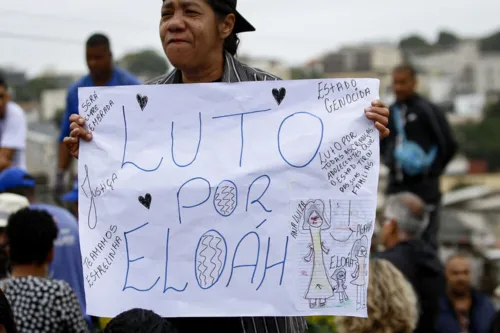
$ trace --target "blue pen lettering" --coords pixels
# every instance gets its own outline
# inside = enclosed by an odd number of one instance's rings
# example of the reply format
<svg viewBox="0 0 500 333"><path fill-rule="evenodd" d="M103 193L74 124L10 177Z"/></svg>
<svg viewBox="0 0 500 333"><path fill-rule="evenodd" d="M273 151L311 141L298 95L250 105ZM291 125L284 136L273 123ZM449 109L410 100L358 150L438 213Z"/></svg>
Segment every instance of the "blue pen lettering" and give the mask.
<svg viewBox="0 0 500 333"><path fill-rule="evenodd" d="M148 225L150 223L146 223L132 230L125 232L124 233L125 245L127 257L127 266L125 278L124 286L122 290L124 291L128 289L132 289L141 292L146 292L154 288L161 278L159 276L154 283L148 288L145 288L141 289L137 287L130 285L128 285L128 281L130 269L130 264L141 260L145 258L143 257L139 257L134 259L130 259L130 251L128 243L128 235L137 232Z"/></svg>
<svg viewBox="0 0 500 333"><path fill-rule="evenodd" d="M239 116L241 117L240 124L241 147L240 152L239 165L241 168L242 164L244 145L244 116L249 114L253 114L266 112L271 111L271 109L267 109L265 110L251 111L249 112L233 114L225 115L221 116L213 117L213 119L227 118L230 117Z"/></svg>
<svg viewBox="0 0 500 333"><path fill-rule="evenodd" d="M299 112L291 114L284 119L280 125L278 132L278 149L281 156L284 161L289 165L295 168L303 168L309 165L314 159L318 153L321 146L323 140L324 130L324 126L321 118L313 114L306 112ZM312 155L311 159L303 164L294 164L287 159L284 155L282 149L282 145L281 134L284 124L291 118L298 115L306 115L314 118L318 120L320 124L320 139L314 152ZM297 136L297 133L293 134Z"/></svg>
<svg viewBox="0 0 500 333"><path fill-rule="evenodd" d="M198 155L201 143L202 135L202 122L201 111L199 114L199 137L196 152L193 158L189 163L185 164L180 164L176 161L174 151L174 144L175 140L174 133L174 123L172 120L171 135L171 151L172 159L175 165L179 167L185 167L189 166L194 163Z"/></svg>

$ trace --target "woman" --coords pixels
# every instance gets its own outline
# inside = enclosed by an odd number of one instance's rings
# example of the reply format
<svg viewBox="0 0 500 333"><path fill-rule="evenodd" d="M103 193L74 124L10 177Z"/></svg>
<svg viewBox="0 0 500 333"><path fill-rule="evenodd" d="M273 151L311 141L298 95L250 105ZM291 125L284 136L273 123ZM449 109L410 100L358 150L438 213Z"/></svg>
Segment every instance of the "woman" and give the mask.
<svg viewBox="0 0 500 333"><path fill-rule="evenodd" d="M368 296L367 300L368 314L368 318L348 317L339 317L335 318L335 323L339 333L410 333L414 331L418 318L417 299L412 287L398 270L388 261L380 259L375 259L370 261L370 275L368 285Z"/></svg>
<svg viewBox="0 0 500 333"><path fill-rule="evenodd" d="M48 279L48 268L53 258L54 252L54 242L57 237L58 229L52 217L46 212L25 208L9 216L7 231L12 272L10 278L0 281L0 286L11 305L19 332L26 333L61 333L65 332L80 333L86 333L88 329L77 298L71 287L65 282Z"/></svg>
<svg viewBox="0 0 500 333"><path fill-rule="evenodd" d="M316 200L307 202L304 212L302 229L310 231L311 237L311 241L309 253L304 259L307 263L312 261L312 272L309 286L304 297L309 300L309 304L310 308L325 307L328 298L334 297L333 288L328 277L324 261L323 253L328 254L329 250L324 245L321 239L321 231L330 228L330 223L324 218L325 206L322 200Z"/></svg>
<svg viewBox="0 0 500 333"><path fill-rule="evenodd" d="M14 323L14 318L11 307L4 293L0 289L0 333L18 333L15 322Z"/></svg>
<svg viewBox="0 0 500 333"><path fill-rule="evenodd" d="M257 69L251 68L241 63L234 58L239 44L238 33L256 30L253 26L236 11L236 0L164 0L161 11L161 18L159 27L162 44L169 61L176 68L171 73L153 80L150 84L169 84L194 83L258 81L278 80L277 77ZM255 333L264 332L298 333L306 331L306 324L303 318L224 318L175 320L181 331L190 332L202 329L206 332L219 331L223 328L230 326L233 332ZM88 141L92 139L91 134L85 130L85 120L77 114L70 116L70 136L65 138L64 142L73 156L78 158L79 144L80 138ZM366 116L374 122L382 137L386 137L390 133L387 128L389 111L383 103L376 101L366 111Z"/></svg>
<svg viewBox="0 0 500 333"><path fill-rule="evenodd" d="M368 274L367 265L366 261L368 260L368 238L364 235L361 239L356 240L350 253L351 261L355 263L356 266L355 270L351 276L354 280L351 281L351 284L356 285L357 289L357 310L366 308L366 277Z"/></svg>

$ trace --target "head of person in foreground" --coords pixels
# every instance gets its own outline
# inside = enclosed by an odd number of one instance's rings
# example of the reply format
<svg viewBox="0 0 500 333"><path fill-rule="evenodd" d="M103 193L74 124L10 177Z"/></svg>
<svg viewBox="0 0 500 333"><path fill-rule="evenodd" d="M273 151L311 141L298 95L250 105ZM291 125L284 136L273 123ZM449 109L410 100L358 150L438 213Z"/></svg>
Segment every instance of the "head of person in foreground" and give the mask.
<svg viewBox="0 0 500 333"><path fill-rule="evenodd" d="M415 329L418 318L418 308L416 295L412 287L398 270L388 261L381 259L374 259L370 261L370 269L367 300L368 318L348 317L335 317L335 323L339 333L411 333Z"/></svg>
<svg viewBox="0 0 500 333"><path fill-rule="evenodd" d="M152 311L143 309L139 309L135 309L129 310L122 313L110 321L102 333L178 333L167 320L161 317Z"/></svg>

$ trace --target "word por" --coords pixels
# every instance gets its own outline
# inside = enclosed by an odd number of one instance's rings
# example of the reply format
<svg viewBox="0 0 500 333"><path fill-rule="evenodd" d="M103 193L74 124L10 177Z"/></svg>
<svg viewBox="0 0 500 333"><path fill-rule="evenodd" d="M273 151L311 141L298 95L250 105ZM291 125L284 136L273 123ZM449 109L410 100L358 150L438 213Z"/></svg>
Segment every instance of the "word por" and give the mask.
<svg viewBox="0 0 500 333"><path fill-rule="evenodd" d="M357 195L359 191L366 182L370 171L374 163L371 159L373 154L370 149L375 142L372 136L374 129L372 127L365 129L365 132L360 135L352 132L342 138L340 142L334 142L328 149L323 152L319 152L319 156L322 170L326 171L328 180L331 185L338 188L342 194L351 189L353 194Z"/></svg>

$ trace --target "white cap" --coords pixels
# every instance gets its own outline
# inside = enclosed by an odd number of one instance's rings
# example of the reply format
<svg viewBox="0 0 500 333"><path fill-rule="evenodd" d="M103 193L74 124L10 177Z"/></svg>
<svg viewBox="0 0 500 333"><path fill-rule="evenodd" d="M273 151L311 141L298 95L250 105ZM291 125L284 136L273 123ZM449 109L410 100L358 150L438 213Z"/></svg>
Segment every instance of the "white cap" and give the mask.
<svg viewBox="0 0 500 333"><path fill-rule="evenodd" d="M29 202L26 197L15 194L7 193L2 193L0 196L0 227L7 227L8 219L10 215L24 208L29 207Z"/></svg>

